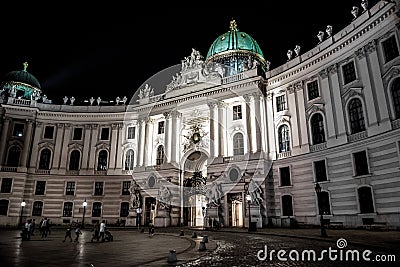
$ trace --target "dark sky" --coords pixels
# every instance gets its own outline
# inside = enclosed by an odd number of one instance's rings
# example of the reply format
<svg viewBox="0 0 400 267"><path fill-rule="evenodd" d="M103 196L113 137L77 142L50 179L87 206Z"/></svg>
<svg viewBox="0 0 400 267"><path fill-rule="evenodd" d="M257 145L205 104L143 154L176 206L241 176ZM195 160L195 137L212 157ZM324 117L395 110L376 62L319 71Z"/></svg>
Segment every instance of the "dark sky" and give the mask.
<svg viewBox="0 0 400 267"><path fill-rule="evenodd" d="M148 8L138 8L133 1L123 4L108 0L102 7L97 3L83 7L78 4L65 4L55 1L58 6L29 6L17 3L12 7L3 7L0 17L1 46L0 51L0 77L11 71L22 69L22 64L26 59L29 63L28 71L38 79L45 94L55 102L60 102L64 95L73 96L77 99L101 96L104 100L126 95L129 99L139 87L151 76L164 69L179 63L184 57L190 55L192 47L199 50L202 55L206 55L211 44L220 35L228 31L229 22L232 18L237 21L238 29L252 36L259 44L266 59L272 63L271 68L276 67L287 61L286 52L299 44L302 48L301 52L306 52L318 43L317 34L319 30L325 31L326 25L332 25L334 34L350 23L352 19L350 11L353 5L360 6L361 0L339 1L263 1L259 4L252 2L239 1L240 5L231 2L226 6L213 6L200 2L196 6L174 7L166 5L158 6L157 2L148 2ZM370 8L379 1L369 1Z"/></svg>

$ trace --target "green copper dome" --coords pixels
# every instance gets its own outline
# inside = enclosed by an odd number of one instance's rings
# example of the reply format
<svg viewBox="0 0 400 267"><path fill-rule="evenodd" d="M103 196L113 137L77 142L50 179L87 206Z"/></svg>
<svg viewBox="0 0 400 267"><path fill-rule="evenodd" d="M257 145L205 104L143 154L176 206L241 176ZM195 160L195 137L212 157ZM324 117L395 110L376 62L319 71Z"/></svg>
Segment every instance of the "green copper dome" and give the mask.
<svg viewBox="0 0 400 267"><path fill-rule="evenodd" d="M227 32L221 35L214 41L209 50L206 59L207 61L224 57L229 56L233 54L248 54L257 57L261 63L265 63L264 55L259 46L257 42L251 36L244 32L238 30L236 22L234 20L230 22L230 30Z"/></svg>

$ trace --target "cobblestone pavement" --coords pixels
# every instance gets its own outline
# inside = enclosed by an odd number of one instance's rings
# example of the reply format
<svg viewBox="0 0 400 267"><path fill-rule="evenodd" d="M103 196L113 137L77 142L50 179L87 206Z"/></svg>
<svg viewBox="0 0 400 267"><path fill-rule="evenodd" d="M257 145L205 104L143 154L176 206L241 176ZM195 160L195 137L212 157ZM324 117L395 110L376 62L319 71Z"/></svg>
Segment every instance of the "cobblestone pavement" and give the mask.
<svg viewBox="0 0 400 267"><path fill-rule="evenodd" d="M255 232L248 233L246 229L223 228L217 231L203 231L199 229L179 228L156 229L156 234L152 237L133 229L110 229L114 237L114 242L90 243L91 234L90 230L84 230L79 242L62 242L64 235L64 229L54 229L49 237L42 239L38 235L33 236L31 241L22 241L17 230L0 230L0 266L92 266L98 267L103 266L178 266L184 267L205 266L362 266L397 266L400 259L400 231L332 230L328 230L328 238L320 237L318 229L259 229ZM169 264L167 260L171 249L176 250L178 262ZM206 245L206 251L199 251L202 235L207 235L209 241ZM362 253L367 250L371 250L371 254L366 256L371 259L370 263L362 259ZM387 262L379 262L375 261L377 254L382 258L386 257ZM323 250L328 250L321 261L317 261ZM356 250L359 254L360 261L350 260L356 256ZM391 255L396 257L394 262L388 260ZM317 254L314 262L312 251ZM278 254L279 250L283 250L286 254ZM183 229L185 236L178 235ZM197 233L197 238L192 236L193 231ZM278 255L288 260L279 260ZM329 249L338 251L332 251L329 259ZM331 260L336 254L338 259ZM300 260L291 260L298 256Z"/></svg>

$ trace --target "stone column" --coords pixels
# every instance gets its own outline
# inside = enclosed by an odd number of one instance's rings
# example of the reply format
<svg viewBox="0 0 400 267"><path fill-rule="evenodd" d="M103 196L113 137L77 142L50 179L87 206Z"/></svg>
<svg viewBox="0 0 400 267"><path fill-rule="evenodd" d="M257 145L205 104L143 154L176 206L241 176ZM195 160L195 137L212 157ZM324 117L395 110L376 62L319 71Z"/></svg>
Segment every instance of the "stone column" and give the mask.
<svg viewBox="0 0 400 267"><path fill-rule="evenodd" d="M261 117L261 107L262 95L258 92L254 93L253 92L254 104L254 128L252 128L256 130L254 131L255 143L255 152L261 152L262 143L261 140L261 128L262 124Z"/></svg>
<svg viewBox="0 0 400 267"><path fill-rule="evenodd" d="M178 111L175 110L171 112L171 117L172 117L171 121L172 125L172 130L171 128L173 138L171 140L171 162L177 163L177 156L180 144L179 141L180 136L179 119L181 115Z"/></svg>
<svg viewBox="0 0 400 267"><path fill-rule="evenodd" d="M139 126L138 124L139 130L139 135L138 154L138 166L143 166L144 164L144 156L145 138L145 132L146 124L144 119L139 119Z"/></svg>
<svg viewBox="0 0 400 267"><path fill-rule="evenodd" d="M291 115L290 126L291 145L293 153L298 153L299 148L300 144L300 140L299 139L301 135L297 119L298 117L297 103L295 89L294 85L292 85L287 88L288 96L288 107ZM276 130L278 133L278 128ZM277 152L279 153L279 148Z"/></svg>
<svg viewBox="0 0 400 267"><path fill-rule="evenodd" d="M246 128L248 144L248 151L249 153L253 153L256 149L255 143L254 140L255 136L254 119L254 115L252 106L253 102L253 98L254 96L246 94L243 97L246 103L245 107L246 109Z"/></svg>
<svg viewBox="0 0 400 267"><path fill-rule="evenodd" d="M309 145L308 130L306 116L305 107L303 83L301 82L300 82L294 85L296 103L297 111L297 119L298 131L300 143L300 153L308 153L309 151Z"/></svg>
<svg viewBox="0 0 400 267"><path fill-rule="evenodd" d="M85 131L84 132L84 136L83 151L82 160L81 169L87 169L88 167L89 161L89 157L91 142L90 143L91 137L91 126L90 124L86 124L84 127Z"/></svg>
<svg viewBox="0 0 400 267"><path fill-rule="evenodd" d="M123 161L124 157L122 149L123 137L126 130L126 125L124 125L121 123L120 123L117 125L118 129L118 133L117 148L117 152L116 159L115 168L118 169L122 170L123 166ZM136 154L134 154L134 157L136 157Z"/></svg>
<svg viewBox="0 0 400 267"><path fill-rule="evenodd" d="M145 140L144 159L144 166L151 166L152 164L152 151L153 131L153 127L154 121L150 118L148 118L146 123L145 134Z"/></svg>
<svg viewBox="0 0 400 267"><path fill-rule="evenodd" d="M0 165L3 165L5 159L6 151L6 146L8 133L9 129L10 119L8 118L4 118L3 123L2 133L1 137L0 150Z"/></svg>
<svg viewBox="0 0 400 267"><path fill-rule="evenodd" d="M325 114L327 122L331 122L333 123L328 123L326 124L327 128L328 144L332 139L336 139L336 135L334 123L334 116L333 97L333 93L330 87L329 82L328 76L328 72L326 69L319 72L319 76L321 81L321 86L320 91L325 93L322 94L325 101Z"/></svg>
<svg viewBox="0 0 400 267"><path fill-rule="evenodd" d="M165 140L164 145L165 143L164 149L166 158L168 163L171 161L171 141L170 139L173 134L171 136L170 131L171 131L170 118L170 112L165 112L163 113L165 120Z"/></svg>
<svg viewBox="0 0 400 267"><path fill-rule="evenodd" d="M60 169L66 169L66 165L68 161L69 151L68 147L69 141L71 137L71 124L65 124L64 130L64 134L63 138L61 154Z"/></svg>
<svg viewBox="0 0 400 267"><path fill-rule="evenodd" d="M56 130L55 145L53 159L52 169L59 169L60 167L60 163L62 151L63 136L64 130L64 124L62 123L57 123L57 128L56 126L57 132Z"/></svg>
<svg viewBox="0 0 400 267"><path fill-rule="evenodd" d="M29 167L32 168L36 168L38 158L39 142L40 142L43 131L42 130L43 124L40 122L36 122L36 128L35 126L34 136L31 153Z"/></svg>
<svg viewBox="0 0 400 267"><path fill-rule="evenodd" d="M218 103L218 126L219 150L219 156L223 157L227 155L226 150L226 128L225 130L226 124L226 103L222 101L221 101L219 102Z"/></svg>
<svg viewBox="0 0 400 267"><path fill-rule="evenodd" d="M276 142L275 135L274 114L273 97L273 93L269 92L267 95L266 100L266 113L267 121L268 141L268 145L269 145L268 149L269 157L270 159L274 159L276 155L276 148L275 146Z"/></svg>
<svg viewBox="0 0 400 267"><path fill-rule="evenodd" d="M33 132L32 133L33 121L31 120L27 120L27 128L25 132L23 149L22 151L22 155L21 162L20 166L24 167L28 167L28 158L31 153L30 154L32 136Z"/></svg>
<svg viewBox="0 0 400 267"><path fill-rule="evenodd" d="M116 144L110 146L110 157L109 168L107 169L115 169L116 165L115 166L116 160L116 151L118 147L118 136L117 138L118 130L118 124L114 123L113 125L112 123L112 132L111 137L110 144Z"/></svg>
<svg viewBox="0 0 400 267"><path fill-rule="evenodd" d="M218 135L217 126L216 127L217 121L215 109L217 105L215 102L208 102L208 104L210 111L210 157L212 158L218 155L218 139L215 137Z"/></svg>
<svg viewBox="0 0 400 267"><path fill-rule="evenodd" d="M96 156L97 158L96 149L96 145L98 138L98 125L96 124L92 124L91 127L92 131L90 145L89 161L89 165L88 169L91 170L97 170L97 166L95 166L96 162Z"/></svg>

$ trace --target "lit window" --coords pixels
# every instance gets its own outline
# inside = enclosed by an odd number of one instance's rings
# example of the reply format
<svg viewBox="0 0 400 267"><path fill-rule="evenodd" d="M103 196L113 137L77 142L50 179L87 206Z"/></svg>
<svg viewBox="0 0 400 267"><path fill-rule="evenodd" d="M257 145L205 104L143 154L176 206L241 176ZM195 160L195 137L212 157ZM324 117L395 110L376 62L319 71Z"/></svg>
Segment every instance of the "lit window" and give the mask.
<svg viewBox="0 0 400 267"><path fill-rule="evenodd" d="M233 120L237 120L242 119L242 106L240 105L235 105L237 106L233 106Z"/></svg>
<svg viewBox="0 0 400 267"><path fill-rule="evenodd" d="M365 129L365 125L363 111L362 105L361 101L357 98L355 98L350 101L348 108L350 124L351 133L353 134L364 131Z"/></svg>
<svg viewBox="0 0 400 267"><path fill-rule="evenodd" d="M135 129L137 128L133 127L128 127L127 139L135 139Z"/></svg>
<svg viewBox="0 0 400 267"><path fill-rule="evenodd" d="M160 121L159 123L158 121L158 134L163 134L165 130L164 125L164 121Z"/></svg>
<svg viewBox="0 0 400 267"><path fill-rule="evenodd" d="M103 189L104 183L102 182L95 182L95 188L94 195L103 195Z"/></svg>
<svg viewBox="0 0 400 267"><path fill-rule="evenodd" d="M236 155L244 155L244 143L243 134L239 133L236 133L233 137L233 154Z"/></svg>
<svg viewBox="0 0 400 267"><path fill-rule="evenodd" d="M277 112L279 112L287 109L286 104L286 102L285 95L283 95L276 97Z"/></svg>
<svg viewBox="0 0 400 267"><path fill-rule="evenodd" d="M286 152L290 151L290 141L289 128L287 125L283 125L279 127L278 132L279 151L279 153Z"/></svg>

